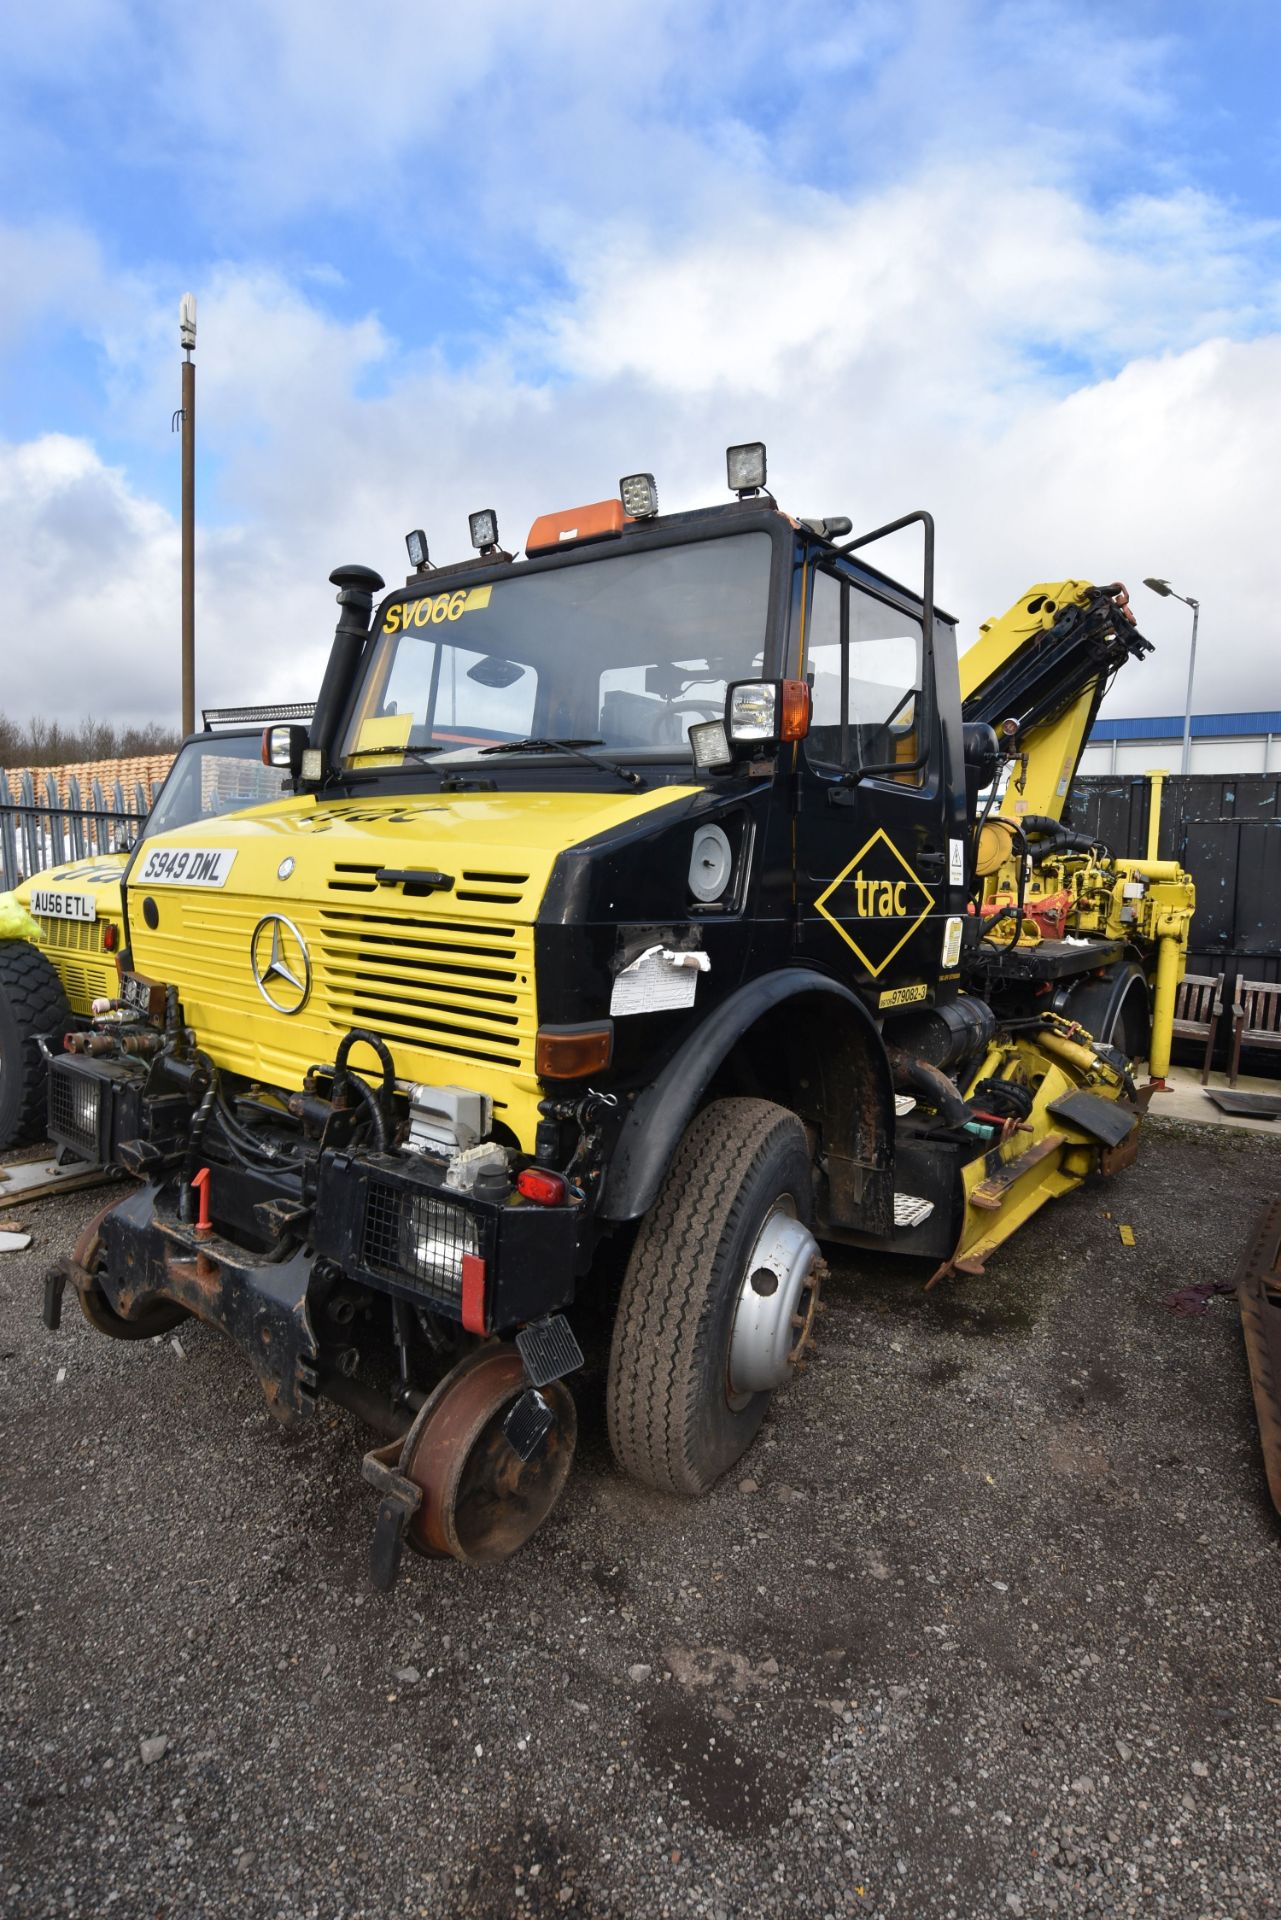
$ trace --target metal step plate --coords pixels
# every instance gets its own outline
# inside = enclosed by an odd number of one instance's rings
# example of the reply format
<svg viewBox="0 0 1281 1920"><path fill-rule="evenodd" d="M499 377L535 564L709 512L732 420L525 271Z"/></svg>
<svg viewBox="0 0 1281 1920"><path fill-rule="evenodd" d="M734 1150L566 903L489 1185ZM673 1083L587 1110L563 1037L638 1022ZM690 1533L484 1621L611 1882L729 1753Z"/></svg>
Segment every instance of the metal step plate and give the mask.
<svg viewBox="0 0 1281 1920"><path fill-rule="evenodd" d="M894 1196L894 1225L899 1228L914 1228L924 1223L933 1214L935 1203L925 1198L898 1191Z"/></svg>

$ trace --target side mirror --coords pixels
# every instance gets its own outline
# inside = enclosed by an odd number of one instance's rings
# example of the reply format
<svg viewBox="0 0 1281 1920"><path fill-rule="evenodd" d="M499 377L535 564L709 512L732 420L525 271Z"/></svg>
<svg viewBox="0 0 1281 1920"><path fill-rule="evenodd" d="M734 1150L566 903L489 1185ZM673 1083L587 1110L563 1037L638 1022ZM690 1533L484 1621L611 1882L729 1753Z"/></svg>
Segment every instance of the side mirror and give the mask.
<svg viewBox="0 0 1281 1920"><path fill-rule="evenodd" d="M309 733L307 728L299 725L278 724L265 728L262 739L262 761L265 766L287 769L295 779L299 777L302 770L304 752L308 745Z"/></svg>
<svg viewBox="0 0 1281 1920"><path fill-rule="evenodd" d="M812 713L812 692L807 682L800 680L747 681L730 684L726 697L725 731L731 748L735 752L803 739L809 731Z"/></svg>

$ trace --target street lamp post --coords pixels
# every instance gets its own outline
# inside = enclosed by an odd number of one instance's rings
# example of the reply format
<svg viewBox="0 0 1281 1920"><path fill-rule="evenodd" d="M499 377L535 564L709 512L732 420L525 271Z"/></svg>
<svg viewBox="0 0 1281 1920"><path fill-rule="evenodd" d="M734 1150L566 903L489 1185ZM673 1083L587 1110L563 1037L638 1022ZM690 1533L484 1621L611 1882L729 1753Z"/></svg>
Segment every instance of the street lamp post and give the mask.
<svg viewBox="0 0 1281 1920"><path fill-rule="evenodd" d="M1192 706L1200 600L1180 594L1172 588L1168 580L1157 578L1145 578L1144 584L1159 596L1176 598L1192 610L1193 617L1184 720L1184 728L1180 774L1186 775L1189 771L1190 759Z"/></svg>
<svg viewBox="0 0 1281 1920"><path fill-rule="evenodd" d="M194 294L183 294L180 304L180 341L184 354L181 370L181 675L182 735L194 732L194 612L195 590L194 557L195 424L195 366L192 356L196 339L196 302Z"/></svg>

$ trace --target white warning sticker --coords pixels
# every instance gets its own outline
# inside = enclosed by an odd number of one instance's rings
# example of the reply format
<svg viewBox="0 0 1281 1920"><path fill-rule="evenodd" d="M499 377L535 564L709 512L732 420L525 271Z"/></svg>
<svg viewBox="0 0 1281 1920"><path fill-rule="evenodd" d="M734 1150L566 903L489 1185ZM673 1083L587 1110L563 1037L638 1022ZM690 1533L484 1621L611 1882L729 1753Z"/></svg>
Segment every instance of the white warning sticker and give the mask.
<svg viewBox="0 0 1281 1920"><path fill-rule="evenodd" d="M655 944L616 975L611 996L610 1015L621 1016L688 1007L694 1004L699 974L710 970L710 958L702 951L676 951Z"/></svg>

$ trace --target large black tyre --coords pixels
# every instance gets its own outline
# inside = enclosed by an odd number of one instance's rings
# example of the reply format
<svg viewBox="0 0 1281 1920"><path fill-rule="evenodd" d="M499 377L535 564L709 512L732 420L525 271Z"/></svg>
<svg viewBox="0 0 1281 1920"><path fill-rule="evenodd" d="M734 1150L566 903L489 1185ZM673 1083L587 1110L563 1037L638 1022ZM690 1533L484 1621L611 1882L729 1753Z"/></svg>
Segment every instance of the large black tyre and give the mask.
<svg viewBox="0 0 1281 1920"><path fill-rule="evenodd" d="M812 1224L812 1174L805 1133L796 1115L766 1100L737 1098L716 1101L695 1117L676 1152L663 1188L640 1226L622 1286L612 1339L607 1388L608 1427L615 1459L629 1476L657 1490L690 1496L703 1493L743 1455L757 1433L772 1395L765 1391L731 1400L727 1366L736 1306L748 1256L767 1217L780 1201L790 1201L798 1220Z"/></svg>
<svg viewBox="0 0 1281 1920"><path fill-rule="evenodd" d="M51 963L37 948L22 940L0 942L0 1151L46 1138L45 1111L47 1066L37 1044L36 1035L61 1034L70 1026L71 1017L61 982Z"/></svg>

